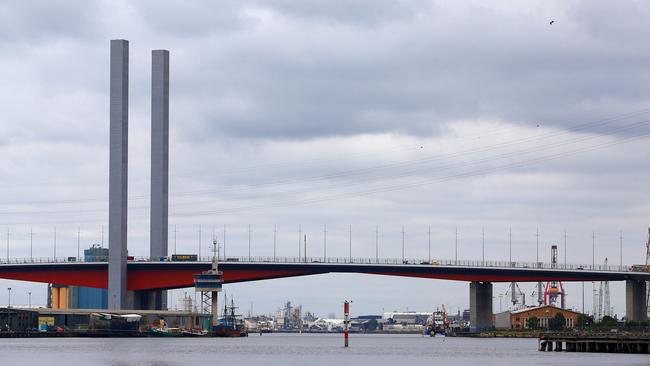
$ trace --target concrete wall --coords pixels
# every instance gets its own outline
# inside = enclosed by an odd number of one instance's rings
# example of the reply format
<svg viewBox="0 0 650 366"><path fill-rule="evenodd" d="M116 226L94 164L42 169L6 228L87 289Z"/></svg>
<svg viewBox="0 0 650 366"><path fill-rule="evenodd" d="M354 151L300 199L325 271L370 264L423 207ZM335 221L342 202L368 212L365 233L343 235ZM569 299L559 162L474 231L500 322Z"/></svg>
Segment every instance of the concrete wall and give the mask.
<svg viewBox="0 0 650 366"><path fill-rule="evenodd" d="M494 327L498 329L510 329L511 327L511 315L510 311L506 311L504 312L498 313L494 315Z"/></svg>

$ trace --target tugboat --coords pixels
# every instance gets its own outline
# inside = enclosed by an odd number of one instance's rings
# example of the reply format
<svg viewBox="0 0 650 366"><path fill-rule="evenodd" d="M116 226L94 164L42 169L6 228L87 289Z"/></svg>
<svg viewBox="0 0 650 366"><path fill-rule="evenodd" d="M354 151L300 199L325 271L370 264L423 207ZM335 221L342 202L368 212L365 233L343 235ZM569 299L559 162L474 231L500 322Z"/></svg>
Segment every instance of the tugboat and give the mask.
<svg viewBox="0 0 650 366"><path fill-rule="evenodd" d="M426 332L429 336L433 337L437 335L446 335L448 326L448 320L445 308L443 303L442 310L437 309L432 315L427 322Z"/></svg>
<svg viewBox="0 0 650 366"><path fill-rule="evenodd" d="M182 337L183 335L181 328L174 328L168 327L166 322L163 318L153 323L152 327L147 330L147 336L152 337Z"/></svg>

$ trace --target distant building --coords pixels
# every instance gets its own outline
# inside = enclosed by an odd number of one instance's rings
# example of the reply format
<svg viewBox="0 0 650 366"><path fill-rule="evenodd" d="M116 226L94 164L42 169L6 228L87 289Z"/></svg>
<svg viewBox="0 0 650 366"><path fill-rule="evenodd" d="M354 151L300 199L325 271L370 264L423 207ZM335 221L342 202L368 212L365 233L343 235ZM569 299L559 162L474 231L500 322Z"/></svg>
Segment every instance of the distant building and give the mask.
<svg viewBox="0 0 650 366"><path fill-rule="evenodd" d="M365 320L376 320L378 321L382 319L382 316L380 315L361 315L357 317L354 319Z"/></svg>
<svg viewBox="0 0 650 366"><path fill-rule="evenodd" d="M307 329L311 331L326 331L330 332L335 331L342 331L344 323L342 319L319 318L314 321L307 324Z"/></svg>
<svg viewBox="0 0 650 366"><path fill-rule="evenodd" d="M468 322L470 320L470 316L471 314L469 309L465 309L462 314L462 320Z"/></svg>
<svg viewBox="0 0 650 366"><path fill-rule="evenodd" d="M502 329L529 329L532 325L530 321L533 317L537 319L537 328L548 328L549 324L549 320L555 318L557 314L562 314L565 319L565 328L573 328L578 324L578 320L581 314L572 310L564 309L551 305L526 308L510 312L509 311L498 313L494 315L494 327Z"/></svg>
<svg viewBox="0 0 650 366"><path fill-rule="evenodd" d="M50 285L48 289L48 307L55 309L108 309L108 289L71 286ZM84 250L84 262L107 261L109 249L101 247L97 244L93 244L90 248Z"/></svg>
<svg viewBox="0 0 650 366"><path fill-rule="evenodd" d="M412 324L422 325L426 324L428 318L432 316L432 312L417 312L413 311L411 312L385 312L382 317L387 323L391 324L414 325Z"/></svg>

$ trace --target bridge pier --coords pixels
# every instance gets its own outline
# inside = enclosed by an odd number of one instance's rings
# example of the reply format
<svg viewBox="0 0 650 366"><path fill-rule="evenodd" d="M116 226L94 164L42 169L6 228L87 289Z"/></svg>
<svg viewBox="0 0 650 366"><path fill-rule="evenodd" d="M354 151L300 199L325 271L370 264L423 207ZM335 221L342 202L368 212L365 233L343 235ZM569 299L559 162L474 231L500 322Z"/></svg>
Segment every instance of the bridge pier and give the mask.
<svg viewBox="0 0 650 366"><path fill-rule="evenodd" d="M493 328L492 319L493 287L491 282L470 282L470 332L477 332L489 328Z"/></svg>
<svg viewBox="0 0 650 366"><path fill-rule="evenodd" d="M646 282L637 280L626 280L626 312L627 320L638 322L648 320L647 314L646 293Z"/></svg>
<svg viewBox="0 0 650 366"><path fill-rule="evenodd" d="M129 309L140 310L167 310L167 305L166 298L162 298L166 295L167 291L155 290L144 290L142 291L129 291L127 297L127 304Z"/></svg>

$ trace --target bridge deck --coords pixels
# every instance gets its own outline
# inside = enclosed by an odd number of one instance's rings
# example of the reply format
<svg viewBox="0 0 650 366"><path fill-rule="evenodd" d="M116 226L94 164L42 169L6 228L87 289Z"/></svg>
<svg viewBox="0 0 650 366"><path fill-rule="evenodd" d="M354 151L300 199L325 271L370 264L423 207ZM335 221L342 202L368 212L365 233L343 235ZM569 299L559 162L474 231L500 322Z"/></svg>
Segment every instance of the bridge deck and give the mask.
<svg viewBox="0 0 650 366"><path fill-rule="evenodd" d="M220 270L223 271L224 283L231 283L330 273L356 273L464 281L504 282L571 281L597 281L650 280L650 273L633 270L639 267L603 266L569 265L552 268L546 263L497 262L469 261L443 261L382 259L378 261L373 259L323 258L240 258L229 258L219 263ZM0 278L7 279L102 288L107 287L107 262L83 262L40 259L26 260L16 259L0 264ZM210 268L210 263L207 258L194 262L152 261L147 258L136 258L128 263L128 290L169 289L193 286L193 275Z"/></svg>

